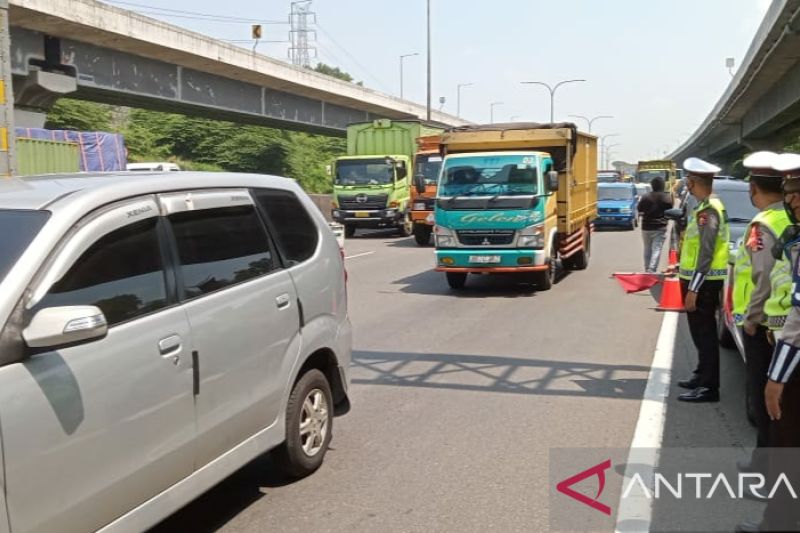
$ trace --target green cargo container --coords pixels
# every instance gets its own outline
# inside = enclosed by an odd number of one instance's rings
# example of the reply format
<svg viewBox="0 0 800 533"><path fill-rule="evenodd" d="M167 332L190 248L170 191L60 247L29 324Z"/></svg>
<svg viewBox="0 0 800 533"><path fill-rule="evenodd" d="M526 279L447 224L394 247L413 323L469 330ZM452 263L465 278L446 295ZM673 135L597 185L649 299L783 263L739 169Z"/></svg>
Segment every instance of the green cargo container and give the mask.
<svg viewBox="0 0 800 533"><path fill-rule="evenodd" d="M443 130L439 128L428 126L419 121L409 121L381 119L371 122L350 124L347 129L347 156L377 155L386 156L395 156L404 155L412 159L417 149L416 138L431 135L439 135Z"/></svg>
<svg viewBox="0 0 800 533"><path fill-rule="evenodd" d="M24 176L59 173L78 172L80 168L79 155L80 151L78 144L71 143L22 138L18 138L16 142L17 152L17 175Z"/></svg>

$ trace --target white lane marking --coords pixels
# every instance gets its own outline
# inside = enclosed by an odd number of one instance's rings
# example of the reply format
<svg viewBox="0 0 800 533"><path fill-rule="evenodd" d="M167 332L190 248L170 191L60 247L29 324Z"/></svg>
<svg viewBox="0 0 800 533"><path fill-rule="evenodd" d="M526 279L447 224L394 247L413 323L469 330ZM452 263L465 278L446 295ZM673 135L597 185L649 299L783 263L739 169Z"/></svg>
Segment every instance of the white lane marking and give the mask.
<svg viewBox="0 0 800 533"><path fill-rule="evenodd" d="M345 259L352 259L367 256L374 254L375 254L375 251L370 251L368 252L367 252L356 254L350 256L346 256Z"/></svg>
<svg viewBox="0 0 800 533"><path fill-rule="evenodd" d="M627 461L624 479L630 480L637 471L646 483L653 478L653 473L658 464L663 437L672 366L674 355L674 348L679 316L678 312L666 312L663 319L637 423ZM625 498L621 497L618 508L616 533L636 531L641 532L649 532L652 518L652 501L643 494L637 497L634 493Z"/></svg>

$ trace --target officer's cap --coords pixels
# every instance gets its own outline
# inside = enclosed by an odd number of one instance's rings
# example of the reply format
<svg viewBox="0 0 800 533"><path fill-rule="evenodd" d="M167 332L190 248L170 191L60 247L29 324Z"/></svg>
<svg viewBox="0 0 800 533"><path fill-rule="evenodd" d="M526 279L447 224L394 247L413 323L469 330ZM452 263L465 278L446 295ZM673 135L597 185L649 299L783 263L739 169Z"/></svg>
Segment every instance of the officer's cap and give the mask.
<svg viewBox="0 0 800 533"><path fill-rule="evenodd" d="M720 172L721 168L699 158L691 157L684 161L683 166L684 170L688 173L702 177L710 178Z"/></svg>
<svg viewBox="0 0 800 533"><path fill-rule="evenodd" d="M742 165L750 171L750 175L754 177L770 177L781 178L782 174L773 168L775 160L779 155L770 151L760 151L752 154L745 158Z"/></svg>
<svg viewBox="0 0 800 533"><path fill-rule="evenodd" d="M773 163L772 168L781 173L787 178L800 178L800 155L792 153L783 153L775 157Z"/></svg>

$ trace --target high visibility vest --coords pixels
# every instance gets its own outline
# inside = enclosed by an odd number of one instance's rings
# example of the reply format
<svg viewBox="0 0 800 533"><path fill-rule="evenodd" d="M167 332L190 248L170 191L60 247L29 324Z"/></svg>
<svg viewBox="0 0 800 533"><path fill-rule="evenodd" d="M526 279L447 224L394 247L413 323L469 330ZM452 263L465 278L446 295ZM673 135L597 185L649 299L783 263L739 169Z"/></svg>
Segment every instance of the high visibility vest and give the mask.
<svg viewBox="0 0 800 533"><path fill-rule="evenodd" d="M729 229L725 207L718 198L709 198L698 204L690 216L682 245L679 268L679 277L686 280L691 280L695 274L701 245L697 214L701 211L711 207L717 212L720 222L710 269L705 278L709 280L722 280L726 278L727 274L729 247Z"/></svg>
<svg viewBox="0 0 800 533"><path fill-rule="evenodd" d="M765 226L779 239L785 229L791 224L785 209L780 209L770 209L759 212L753 219L745 231L745 242L738 248L734 270L733 301L733 314L736 325L742 326L755 286L752 280L752 270L751 257L747 250L747 241L750 237L750 233L755 223ZM770 274L770 280L777 282L777 278L773 280L773 274L777 275L779 268L778 261ZM768 316L765 303L764 316ZM786 287L786 294L788 295L790 288ZM790 274L787 267L786 273Z"/></svg>
<svg viewBox="0 0 800 533"><path fill-rule="evenodd" d="M770 276L771 286L771 292L770 297L765 304L764 312L767 317L767 325L770 330L775 331L782 330L792 304L792 289L793 285L792 280L791 263L785 256L776 262Z"/></svg>

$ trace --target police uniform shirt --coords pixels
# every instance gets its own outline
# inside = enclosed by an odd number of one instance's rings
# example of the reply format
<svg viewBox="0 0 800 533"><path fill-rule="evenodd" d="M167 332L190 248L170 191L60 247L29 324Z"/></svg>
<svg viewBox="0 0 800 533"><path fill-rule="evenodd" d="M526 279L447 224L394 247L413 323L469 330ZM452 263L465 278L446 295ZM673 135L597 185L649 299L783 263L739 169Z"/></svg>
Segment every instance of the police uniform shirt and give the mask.
<svg viewBox="0 0 800 533"><path fill-rule="evenodd" d="M753 223L751 228L743 243L751 259L753 288L744 321L746 325L758 326L766 320L764 313L764 306L771 294L771 281L770 276L776 261L772 251L780 237L773 234L772 230L765 224ZM783 202L776 202L767 207L767 210L784 210Z"/></svg>
<svg viewBox="0 0 800 533"><path fill-rule="evenodd" d="M699 234L700 244L695 272L688 288L690 292L699 292L705 278L710 270L713 259L716 246L716 242L721 223L718 212L709 205L705 208L695 212ZM708 198L717 198L714 194Z"/></svg>
<svg viewBox="0 0 800 533"><path fill-rule="evenodd" d="M798 258L800 254L800 240L796 240L788 245L789 258L792 269L793 284L792 289L792 306L789 311L781 336L780 341L776 347L771 363L768 374L770 380L780 383L787 383L795 371L800 361L800 308L797 302L798 296L797 292L800 288L800 272L798 272Z"/></svg>

